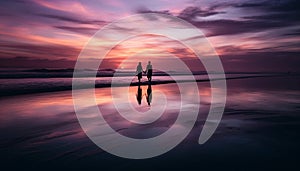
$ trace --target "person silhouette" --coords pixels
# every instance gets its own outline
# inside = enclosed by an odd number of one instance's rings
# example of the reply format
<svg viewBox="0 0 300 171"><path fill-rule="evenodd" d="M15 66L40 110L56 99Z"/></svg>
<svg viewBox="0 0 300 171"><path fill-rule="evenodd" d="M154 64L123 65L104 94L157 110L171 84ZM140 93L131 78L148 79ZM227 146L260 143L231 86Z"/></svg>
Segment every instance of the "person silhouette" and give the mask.
<svg viewBox="0 0 300 171"><path fill-rule="evenodd" d="M148 81L151 82L152 80L152 66L151 61L148 61L148 64L145 71L147 74Z"/></svg>
<svg viewBox="0 0 300 171"><path fill-rule="evenodd" d="M139 83L142 78L142 74L143 70L142 67L141 62L139 62L136 69L136 74L138 77Z"/></svg>
<svg viewBox="0 0 300 171"><path fill-rule="evenodd" d="M147 92L146 97L147 102L149 106L150 106L150 105L152 101L152 89L151 84L148 84Z"/></svg>
<svg viewBox="0 0 300 171"><path fill-rule="evenodd" d="M142 97L142 90L140 86L140 84L138 84L138 87L136 97L138 104L141 105Z"/></svg>

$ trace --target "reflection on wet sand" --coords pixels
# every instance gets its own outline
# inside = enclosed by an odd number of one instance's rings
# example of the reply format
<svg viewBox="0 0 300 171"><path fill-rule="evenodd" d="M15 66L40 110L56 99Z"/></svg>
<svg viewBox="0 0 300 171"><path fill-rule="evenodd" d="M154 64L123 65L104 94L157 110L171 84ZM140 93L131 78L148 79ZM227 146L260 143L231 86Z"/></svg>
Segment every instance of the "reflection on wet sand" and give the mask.
<svg viewBox="0 0 300 171"><path fill-rule="evenodd" d="M300 140L298 134L300 127L300 119L299 115L300 109L300 91L296 79L272 78L256 78L247 80L228 80L228 99L225 112L220 125L217 131L209 142L203 146L199 146L197 142L202 126L202 122L206 115L210 105L210 83L198 83L201 102L199 117L194 129L184 142L171 152L166 154L166 158L180 160L185 164L192 159L206 162L228 158L245 164L246 159L252 160L263 161L267 158L271 158L273 162L280 163L295 160L298 153ZM0 100L1 109L0 122L0 152L3 163L13 164L16 160L36 164L46 161L54 161L59 164L67 161L75 165L82 165L91 164L102 159L111 162L103 163L98 167L105 167L120 168L128 163L128 161L118 161L118 165L112 163L116 162L110 155L104 152L92 143L83 132L74 113L71 91L64 91L53 93L46 93L9 97ZM176 84L167 84L163 85L153 85L133 87L129 87L129 91L123 87L116 88L120 95L125 89L128 93L127 99L132 106L143 112L150 110L157 110L162 102L157 91L163 91L168 101L165 112L155 125L146 124L141 126L124 121L124 118L116 116L113 107L110 88L104 88L96 89L97 102L109 123L121 134L143 138L155 136L167 130L177 116L178 110L182 104L188 107L193 104L193 99L181 103ZM143 91L146 98L139 106L136 95L143 95ZM87 118L96 118L99 114L87 113ZM181 157L183 150L185 155L192 155L187 159ZM186 88L188 94L188 83L183 83ZM85 91L81 90L83 96ZM92 124L90 129L94 129ZM154 161L158 165L163 165ZM150 102L151 107L147 106ZM285 85L281 86L283 81ZM73 161L81 161L79 163Z"/></svg>
<svg viewBox="0 0 300 171"><path fill-rule="evenodd" d="M152 86L150 81L148 84L146 93L143 96L142 91L142 89L140 84L138 84L138 86L136 96L137 101L140 106L142 102L142 97L144 96L146 97L146 101L149 107L151 105L152 99Z"/></svg>
<svg viewBox="0 0 300 171"><path fill-rule="evenodd" d="M149 106L150 106L150 105L152 101L152 88L151 83L149 84L148 85L146 97L147 102Z"/></svg>
<svg viewBox="0 0 300 171"><path fill-rule="evenodd" d="M142 97L142 90L140 85L139 83L136 95L136 98L139 105L141 105Z"/></svg>

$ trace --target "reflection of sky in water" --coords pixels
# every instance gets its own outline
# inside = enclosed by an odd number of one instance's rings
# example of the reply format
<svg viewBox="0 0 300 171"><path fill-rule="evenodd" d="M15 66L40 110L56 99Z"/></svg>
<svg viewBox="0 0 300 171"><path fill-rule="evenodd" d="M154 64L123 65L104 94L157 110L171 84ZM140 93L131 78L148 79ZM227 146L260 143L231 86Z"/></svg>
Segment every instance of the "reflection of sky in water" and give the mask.
<svg viewBox="0 0 300 171"><path fill-rule="evenodd" d="M228 98L228 103L240 109L248 109L267 110L288 111L295 110L295 106L296 108L300 103L300 97L299 92L291 91L278 92L274 91L269 91L261 92L257 91L259 92L242 92L237 94L231 95L229 99Z"/></svg>
<svg viewBox="0 0 300 171"><path fill-rule="evenodd" d="M38 156L46 155L45 160L55 159L57 157L66 155L67 150L77 155L74 158L98 154L99 150L89 141L81 129L74 113L73 104L70 91L62 91L64 92L45 93L2 98L0 101L1 108L0 123L1 138L0 136L1 153L13 157L20 156L31 156L34 154ZM299 113L300 95L295 79L281 79L285 82L285 86L280 85L279 80L275 78L254 78L256 79L234 80L228 80L228 95L225 113L216 134L226 134L227 128L244 128L246 125L248 130L256 129L258 120L261 125L265 121L286 124L297 121L297 117ZM166 108L166 112L153 124L139 125L130 123L120 116L114 114L109 88L96 89L97 101L102 111L104 111L105 118L119 133L134 137L143 138L157 135L167 130L172 124L176 118L178 113L179 107L178 88L172 84L167 84L163 85L153 85L153 102L149 108L144 95L141 106L137 104L136 95L137 87L129 87L129 100L133 107L138 110L144 112L155 106L160 104L155 92L159 91L164 93L169 104ZM209 83L198 83L201 104L200 111L199 123L196 123L196 128L192 135L198 138L201 128L201 120L205 119L210 100L210 90ZM194 103L192 98L182 103L188 109ZM147 86L145 84L142 88L143 94L146 93ZM186 85L186 94L190 93L187 82ZM95 117L97 114L91 114L90 117ZM287 116L291 116L291 121L288 120ZM8 152L13 149L14 152ZM121 88L118 90L122 92Z"/></svg>

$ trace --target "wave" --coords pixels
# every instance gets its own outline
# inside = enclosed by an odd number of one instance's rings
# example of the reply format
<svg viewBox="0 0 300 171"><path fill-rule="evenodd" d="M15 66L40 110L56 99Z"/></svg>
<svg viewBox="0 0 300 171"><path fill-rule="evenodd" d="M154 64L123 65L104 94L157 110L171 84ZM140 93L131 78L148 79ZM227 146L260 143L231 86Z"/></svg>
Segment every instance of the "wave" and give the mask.
<svg viewBox="0 0 300 171"><path fill-rule="evenodd" d="M72 78L25 78L21 79L0 79L0 93L1 97L17 95L26 94L40 93L45 92L54 92L59 91L72 90ZM117 79L116 84L115 81L113 86L119 87L126 86L137 86L140 84L136 81L138 80L132 76L122 76L120 77L97 77L96 79L91 77L87 77L77 78L81 84L79 88L82 89L88 88L90 84L95 84L95 88L103 88L112 86L112 79ZM197 82L206 82L210 80L207 75L193 75L195 76L187 75L176 75L172 77L168 76L164 76L154 76L151 84L154 85L164 84L179 83L183 83L196 81ZM226 80L235 79L242 79L251 78L264 77L287 76L287 74L226 74ZM219 74L214 74L211 81L218 80L222 78ZM144 77L140 85L147 85L148 83Z"/></svg>
<svg viewBox="0 0 300 171"><path fill-rule="evenodd" d="M72 78L73 76L74 69L70 68L60 69L51 69L43 68L41 69L23 69L6 70L0 69L0 79L6 79L27 78ZM123 77L131 76L135 75L135 71L131 70L124 70L104 69L100 69L96 71L94 70L87 69L77 70L79 77L94 77L96 74L96 77L116 77L114 76ZM156 70L153 71L153 76L168 76L169 74L176 75L186 75L189 73L174 71L168 71L167 73L162 71ZM281 73L269 72L226 72L226 74L279 74ZM194 75L205 75L208 73L205 71L192 71L193 76ZM209 73L212 74L219 74L217 73Z"/></svg>

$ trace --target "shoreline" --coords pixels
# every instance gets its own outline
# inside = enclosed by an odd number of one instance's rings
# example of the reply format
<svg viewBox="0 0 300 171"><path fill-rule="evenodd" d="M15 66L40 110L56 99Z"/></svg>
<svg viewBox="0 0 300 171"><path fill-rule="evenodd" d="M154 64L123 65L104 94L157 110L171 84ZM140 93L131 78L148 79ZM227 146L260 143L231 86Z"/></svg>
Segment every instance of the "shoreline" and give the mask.
<svg viewBox="0 0 300 171"><path fill-rule="evenodd" d="M0 93L1 95L0 99L7 97L22 95L35 94L53 92L67 91L72 90L72 81L70 85L61 86L63 85L53 86L49 86L45 84L37 88L38 87L31 87L21 88L17 89L17 88L0 89ZM299 77L300 75L280 74L271 74L264 75L266 74L262 75L252 75L238 76L226 77L226 80L241 79L246 79L262 77ZM172 80L152 80L151 85L171 84L174 83L184 83L193 82L194 80L176 80L178 81ZM106 88L111 87L111 83L110 82L108 83L97 83L95 84L95 88ZM119 84L114 84L114 87L121 87L128 86L128 83L117 83ZM84 84L78 89L86 89L90 87L89 84ZM211 80L207 78L208 79L200 79L194 81L199 82L207 82ZM139 83L135 81L130 83L130 86L137 86L140 84ZM147 82L149 81L145 81L140 83L141 86L150 84ZM215 81L220 80L219 78L215 78L210 81Z"/></svg>

